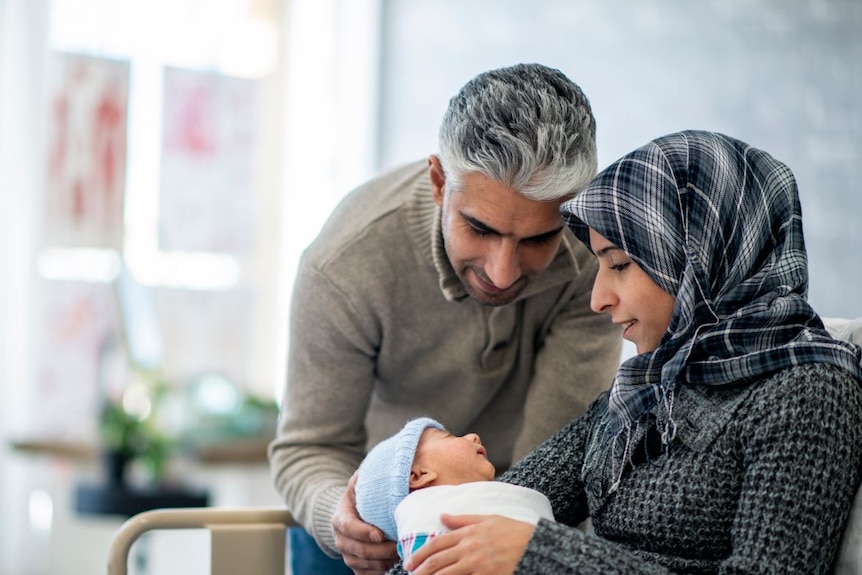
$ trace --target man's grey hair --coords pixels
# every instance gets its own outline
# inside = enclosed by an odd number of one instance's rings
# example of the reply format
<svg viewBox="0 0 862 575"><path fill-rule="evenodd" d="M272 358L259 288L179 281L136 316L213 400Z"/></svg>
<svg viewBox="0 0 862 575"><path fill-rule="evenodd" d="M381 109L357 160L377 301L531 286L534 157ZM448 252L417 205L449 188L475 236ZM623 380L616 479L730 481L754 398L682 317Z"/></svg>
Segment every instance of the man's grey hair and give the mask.
<svg viewBox="0 0 862 575"><path fill-rule="evenodd" d="M595 176L597 169L595 137L595 120L588 100L579 87L558 70L537 64L520 64L482 73L467 83L450 101L439 132L439 153L446 180L447 192L462 189L462 177L469 173L479 173L514 189L529 199L544 201L563 199L575 195Z"/></svg>

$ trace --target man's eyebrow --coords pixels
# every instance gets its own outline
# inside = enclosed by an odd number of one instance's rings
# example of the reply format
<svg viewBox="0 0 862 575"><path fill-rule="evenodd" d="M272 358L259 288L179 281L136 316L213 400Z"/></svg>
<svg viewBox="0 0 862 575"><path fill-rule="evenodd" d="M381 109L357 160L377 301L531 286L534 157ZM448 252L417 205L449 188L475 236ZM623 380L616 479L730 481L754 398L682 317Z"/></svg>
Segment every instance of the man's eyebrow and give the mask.
<svg viewBox="0 0 862 575"><path fill-rule="evenodd" d="M460 215L474 227L484 232L502 236L506 235L477 219L462 212ZM564 226L562 225L554 229L537 235L524 238L520 241L540 241L554 236L558 234L562 231Z"/></svg>
<svg viewBox="0 0 862 575"><path fill-rule="evenodd" d="M546 239L549 239L559 234L563 230L563 226L560 226L552 230L537 235L524 238L524 241L542 241Z"/></svg>

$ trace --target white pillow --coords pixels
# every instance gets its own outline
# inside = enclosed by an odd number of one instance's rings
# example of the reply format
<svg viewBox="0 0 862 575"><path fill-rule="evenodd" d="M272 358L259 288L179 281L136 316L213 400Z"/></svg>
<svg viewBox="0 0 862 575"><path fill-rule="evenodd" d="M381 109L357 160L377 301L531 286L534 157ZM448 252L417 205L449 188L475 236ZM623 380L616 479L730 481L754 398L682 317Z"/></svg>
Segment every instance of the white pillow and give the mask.
<svg viewBox="0 0 862 575"><path fill-rule="evenodd" d="M862 487L857 492L852 504L840 545L836 561L834 575L862 575ZM834 338L843 340L862 345L862 317L853 320L838 318L822 318L827 329Z"/></svg>
<svg viewBox="0 0 862 575"><path fill-rule="evenodd" d="M862 489L860 487L852 504L838 552L835 566L834 575L862 575Z"/></svg>
<svg viewBox="0 0 862 575"><path fill-rule="evenodd" d="M862 317L854 319L834 318L821 318L827 330L831 334L833 338L850 342L858 345L862 345Z"/></svg>

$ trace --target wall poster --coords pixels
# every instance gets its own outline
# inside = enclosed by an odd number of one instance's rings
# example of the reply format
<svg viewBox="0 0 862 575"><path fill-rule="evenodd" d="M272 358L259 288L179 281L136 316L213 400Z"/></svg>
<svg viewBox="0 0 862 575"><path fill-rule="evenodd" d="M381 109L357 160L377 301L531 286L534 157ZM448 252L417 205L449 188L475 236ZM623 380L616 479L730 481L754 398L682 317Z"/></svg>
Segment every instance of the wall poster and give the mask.
<svg viewBox="0 0 862 575"><path fill-rule="evenodd" d="M51 55L48 80L47 171L45 186L45 242L56 247L84 247L122 249L124 224L123 218L126 163L127 111L129 84L129 62L56 52Z"/></svg>
<svg viewBox="0 0 862 575"><path fill-rule="evenodd" d="M159 248L168 251L203 251L243 255L251 252L254 236L256 206L254 172L257 149L256 109L257 81L214 73L167 67L164 74L161 175L159 209Z"/></svg>

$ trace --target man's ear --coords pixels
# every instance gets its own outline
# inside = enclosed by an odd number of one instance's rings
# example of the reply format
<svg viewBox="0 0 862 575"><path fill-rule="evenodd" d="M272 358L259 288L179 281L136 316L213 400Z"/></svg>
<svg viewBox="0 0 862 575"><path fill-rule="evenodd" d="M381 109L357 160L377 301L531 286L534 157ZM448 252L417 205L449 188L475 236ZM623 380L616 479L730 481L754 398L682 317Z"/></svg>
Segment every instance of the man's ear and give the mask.
<svg viewBox="0 0 862 575"><path fill-rule="evenodd" d="M441 163L439 157L435 155L431 155L428 160L429 172L429 178L431 183L434 200L437 205L442 207L444 194L445 180L445 174Z"/></svg>
<svg viewBox="0 0 862 575"><path fill-rule="evenodd" d="M419 489L430 486L437 478L438 474L432 470L421 468L417 466L412 466L409 481L409 490L412 491L416 489Z"/></svg>

